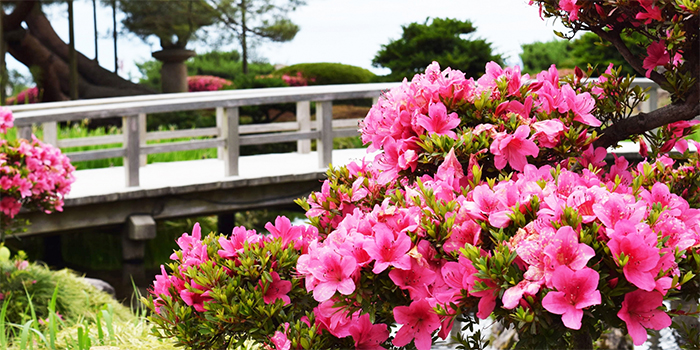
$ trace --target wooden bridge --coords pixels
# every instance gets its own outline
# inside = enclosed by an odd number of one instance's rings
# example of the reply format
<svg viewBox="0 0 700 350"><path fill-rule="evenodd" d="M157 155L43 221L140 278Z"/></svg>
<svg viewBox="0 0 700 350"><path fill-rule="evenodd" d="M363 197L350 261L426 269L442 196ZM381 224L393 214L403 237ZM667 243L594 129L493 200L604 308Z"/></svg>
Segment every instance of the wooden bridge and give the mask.
<svg viewBox="0 0 700 350"><path fill-rule="evenodd" d="M81 161L121 157L125 166L75 171L76 181L66 199L63 211L48 215L38 212L22 212L19 216L30 220L31 224L23 235L54 234L90 228L119 225L124 227L123 252L125 261L143 258L143 241L155 237L155 220L189 216L219 214L243 210L293 204L294 200L319 189L328 164L343 164L365 155L365 149L333 150L333 138L358 135L358 119L333 119L332 109L333 101L363 98L377 99L383 91L397 85L382 83L186 93L114 98L11 106L20 137L31 138L32 127L42 127L44 141L63 148L115 144L122 147L70 153L66 153L72 161ZM154 113L212 109L216 111L216 127L168 131L147 132L148 115ZM122 134L58 140L56 123L122 117ZM239 125L239 107L296 102L295 121L264 124ZM175 162L146 164L147 154L217 148L218 158ZM297 141L297 151L293 153L240 156L240 146L290 142ZM146 144L151 140L182 139L190 140L166 143ZM316 120L311 119L311 102L315 102ZM311 140L316 142L316 151L311 151Z"/></svg>
<svg viewBox="0 0 700 350"><path fill-rule="evenodd" d="M65 203L64 212L47 215L36 212L23 212L19 215L32 221L24 235L51 234L112 225L124 225L124 259L140 259L143 255L143 240L155 238L155 219L214 214L289 204L294 200L318 189L328 164L340 165L365 156L365 149L333 150L333 138L357 135L358 119L333 119L332 109L333 101L363 98L377 99L383 91L397 85L393 83L381 83L184 93L87 100L12 106L20 137L31 137L32 127L42 127L44 141L63 148L121 143L122 147L72 153L67 154L72 161L79 161L123 157L124 166L76 171L76 181ZM216 110L216 127L168 131L147 132L148 114L207 109ZM122 134L58 140L56 123L122 117ZM296 103L296 121L248 125L239 125L239 107L279 103ZM145 164L147 154L209 148L218 148L218 158L167 163ZM240 156L240 146L277 143L297 141L296 153ZM187 141L151 144L148 140L191 138ZM645 109L656 108L657 100L655 87ZM644 87L657 86L647 79L637 79L635 83ZM311 119L311 101L316 105L315 121ZM316 151L311 152L311 140L316 140Z"/></svg>

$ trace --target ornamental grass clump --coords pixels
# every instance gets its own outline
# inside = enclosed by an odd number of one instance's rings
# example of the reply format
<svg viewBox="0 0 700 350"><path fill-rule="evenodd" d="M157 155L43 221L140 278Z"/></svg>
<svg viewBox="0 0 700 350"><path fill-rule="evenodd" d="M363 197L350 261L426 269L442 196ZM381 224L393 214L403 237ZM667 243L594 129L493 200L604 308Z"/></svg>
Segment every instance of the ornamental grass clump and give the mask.
<svg viewBox="0 0 700 350"><path fill-rule="evenodd" d="M299 201L311 225L282 246L296 249L294 257L283 261L273 252L257 254L260 237L240 238L244 228L237 228L231 236L245 252L255 252L255 264L271 278L251 274L245 301L232 294L224 298L220 289L243 282L223 282L238 263L217 259L216 235L188 247L186 234L168 274L155 281L151 305L166 332L182 341L197 336L182 324L191 322L227 332L219 345L254 333L256 340L276 349L338 348L377 349L398 347L428 350L438 337L446 339L457 319L469 330L480 319L492 318L518 331L518 348L590 348L607 328L625 329L635 346L646 342L648 331L670 327L675 315L689 315L664 301L700 299L700 259L700 162L697 142L685 139L698 129L698 121L688 121L700 112L698 0L612 3L607 1L551 1L537 1L544 16L560 18L572 31L592 30L624 52L619 32L642 32L655 43L642 58L627 57L635 69L671 92L673 104L651 112L631 115L645 97L643 88L633 86L633 77L622 77L619 69L610 65L598 80L589 80L581 69L563 78L554 66L531 77L517 68L487 63L484 75L476 80L449 68L441 69L437 63L382 95L361 124L362 138L370 152L364 159L329 170L320 190ZM295 312L268 309L258 279L276 283L273 272L293 286L289 296ZM642 161L636 164L612 153L609 162L607 148L625 139L638 140ZM252 325L232 330L242 322L232 312L257 303L265 313L266 326ZM478 332L467 338L456 337L466 349L486 346ZM216 340L225 333L199 332ZM692 347L699 342L691 336L683 340ZM187 263L194 250L197 258Z"/></svg>

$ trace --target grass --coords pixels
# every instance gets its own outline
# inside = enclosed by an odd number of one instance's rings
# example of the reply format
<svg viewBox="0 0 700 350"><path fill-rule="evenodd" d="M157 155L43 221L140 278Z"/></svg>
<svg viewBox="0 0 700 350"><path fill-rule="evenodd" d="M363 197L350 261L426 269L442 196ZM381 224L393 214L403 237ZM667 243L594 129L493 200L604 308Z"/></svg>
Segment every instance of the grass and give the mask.
<svg viewBox="0 0 700 350"><path fill-rule="evenodd" d="M144 309L132 306L135 312L118 302L109 295L94 288L70 270L52 271L40 264L26 262L24 254L19 252L13 259L4 258L0 259L0 288L3 294L0 316L0 349L52 349L86 350L98 345L115 346L121 349L150 349L163 350L176 348L171 342L159 338L151 333L152 326L146 317Z"/></svg>

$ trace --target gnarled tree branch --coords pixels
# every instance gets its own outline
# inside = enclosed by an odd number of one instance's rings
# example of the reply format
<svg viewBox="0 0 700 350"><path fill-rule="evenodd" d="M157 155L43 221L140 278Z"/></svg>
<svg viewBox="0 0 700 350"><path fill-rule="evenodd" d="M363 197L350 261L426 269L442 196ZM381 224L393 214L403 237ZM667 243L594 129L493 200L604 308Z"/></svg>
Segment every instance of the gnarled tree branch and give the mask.
<svg viewBox="0 0 700 350"><path fill-rule="evenodd" d="M648 113L640 113L632 117L619 121L604 129L602 134L595 143L595 147L609 147L614 145L621 140L627 139L630 135L641 134L647 131L675 122L692 119L700 114L700 107L697 96L692 96L684 103L674 104L666 106Z"/></svg>
<svg viewBox="0 0 700 350"><path fill-rule="evenodd" d="M621 38L619 33L614 31L606 31L600 28L595 27L591 27L590 30L605 40L613 44L623 57L632 67L636 71L642 76L646 76L646 71L643 67L643 61L636 57L634 55L625 44ZM667 79L661 74L655 71L651 71L650 79L661 86L669 84L668 83Z"/></svg>

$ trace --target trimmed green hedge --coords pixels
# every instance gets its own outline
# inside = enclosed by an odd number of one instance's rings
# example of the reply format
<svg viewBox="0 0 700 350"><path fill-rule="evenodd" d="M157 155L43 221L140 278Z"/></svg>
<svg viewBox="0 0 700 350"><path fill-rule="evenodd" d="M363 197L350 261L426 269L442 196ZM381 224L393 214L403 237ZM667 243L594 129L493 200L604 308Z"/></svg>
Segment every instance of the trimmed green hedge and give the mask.
<svg viewBox="0 0 700 350"><path fill-rule="evenodd" d="M368 70L363 68L354 66L337 63L304 63L285 67L275 71L272 75L281 76L285 74L292 76L301 71L303 77L309 79L309 85L321 85L344 84L367 83L375 81L376 75Z"/></svg>

